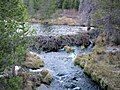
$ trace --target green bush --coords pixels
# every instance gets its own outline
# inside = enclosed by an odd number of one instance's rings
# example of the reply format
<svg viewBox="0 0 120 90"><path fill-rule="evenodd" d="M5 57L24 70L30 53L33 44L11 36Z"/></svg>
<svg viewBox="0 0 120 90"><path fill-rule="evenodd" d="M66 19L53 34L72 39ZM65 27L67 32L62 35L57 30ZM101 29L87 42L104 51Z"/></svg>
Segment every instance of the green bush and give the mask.
<svg viewBox="0 0 120 90"><path fill-rule="evenodd" d="M22 80L23 82L22 77L13 77L9 79L7 79L7 90L20 90L22 87Z"/></svg>
<svg viewBox="0 0 120 90"><path fill-rule="evenodd" d="M22 82L23 84L22 80L23 81L22 77L15 76L17 77L5 78L7 79L3 78L5 79L1 78L0 79L0 85L1 83L2 87L0 87L1 90L3 89L4 90L22 90Z"/></svg>
<svg viewBox="0 0 120 90"><path fill-rule="evenodd" d="M27 44L25 37L25 32L27 32L27 30L25 30L24 24L21 23L21 24L13 20L8 20L10 21L0 21L0 71L2 71L7 67L8 67L13 64L17 64L21 62L24 58L24 56L26 49L26 42ZM18 30L21 30L19 33ZM21 25L21 27L18 26Z"/></svg>
<svg viewBox="0 0 120 90"><path fill-rule="evenodd" d="M9 0L11 1L5 0L1 0L0 5L0 72L2 72L5 68L9 67L14 64L20 64L20 62L24 59L24 55L27 48L26 49L27 44L25 36L26 38L28 31L28 30L25 25L24 21L28 18L27 17L26 14L27 16L26 10L22 2L22 0Z"/></svg>
<svg viewBox="0 0 120 90"><path fill-rule="evenodd" d="M70 8L70 4L68 0L64 0L63 2L62 9L69 9Z"/></svg>
<svg viewBox="0 0 120 90"><path fill-rule="evenodd" d="M23 0L1 0L0 3L0 75L7 67L7 69L13 66L13 65L20 64L25 57L25 53L27 49L27 45L28 41L26 39L28 38L26 38L28 34L28 29L26 28L25 21L27 18L27 11L23 3ZM23 80L19 77L10 77L8 78L0 78L0 84L2 84L4 88L7 88L4 90L20 90L22 81Z"/></svg>

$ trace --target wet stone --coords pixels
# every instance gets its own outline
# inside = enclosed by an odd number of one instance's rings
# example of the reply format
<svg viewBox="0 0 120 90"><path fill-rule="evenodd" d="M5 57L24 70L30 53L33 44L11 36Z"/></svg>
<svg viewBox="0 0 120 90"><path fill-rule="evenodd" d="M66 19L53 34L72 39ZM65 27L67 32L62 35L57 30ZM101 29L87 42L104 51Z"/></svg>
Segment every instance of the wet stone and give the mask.
<svg viewBox="0 0 120 90"><path fill-rule="evenodd" d="M72 80L76 80L77 78L78 77L73 77Z"/></svg>
<svg viewBox="0 0 120 90"><path fill-rule="evenodd" d="M57 76L61 76L59 77L66 75L65 73L58 73Z"/></svg>
<svg viewBox="0 0 120 90"><path fill-rule="evenodd" d="M76 87L76 85L74 84L68 84L64 85L65 87L66 88L72 89Z"/></svg>
<svg viewBox="0 0 120 90"><path fill-rule="evenodd" d="M79 87L75 87L75 88L72 89L74 90L83 90Z"/></svg>

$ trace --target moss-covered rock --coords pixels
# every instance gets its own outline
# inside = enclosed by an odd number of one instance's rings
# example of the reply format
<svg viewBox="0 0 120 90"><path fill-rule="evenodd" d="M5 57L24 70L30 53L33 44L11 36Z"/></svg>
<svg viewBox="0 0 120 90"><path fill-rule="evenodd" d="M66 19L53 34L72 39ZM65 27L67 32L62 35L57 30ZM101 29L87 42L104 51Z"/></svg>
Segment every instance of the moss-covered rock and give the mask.
<svg viewBox="0 0 120 90"><path fill-rule="evenodd" d="M68 46L64 46L64 50L68 53L75 51L74 50L72 47Z"/></svg>
<svg viewBox="0 0 120 90"><path fill-rule="evenodd" d="M42 60L41 59L36 53L31 52L27 52L26 55L25 62L22 64L28 68L33 68L34 69L39 68L44 66L44 61Z"/></svg>
<svg viewBox="0 0 120 90"><path fill-rule="evenodd" d="M84 67L86 63L87 60L88 62L89 56L90 55L80 55L82 56L77 56L74 61L74 64L79 65L82 67Z"/></svg>
<svg viewBox="0 0 120 90"><path fill-rule="evenodd" d="M44 69L41 71L42 78L42 82L45 84L49 84L48 85L51 83L52 79L53 79L51 74L48 70Z"/></svg>
<svg viewBox="0 0 120 90"><path fill-rule="evenodd" d="M40 84L45 84L50 85L51 82L53 78L52 75L48 69L41 69L40 71L34 72L30 72L24 71L20 72L19 76L23 78L23 90L33 90L33 88L37 88L35 87L42 85Z"/></svg>
<svg viewBox="0 0 120 90"><path fill-rule="evenodd" d="M106 45L106 42L105 33L100 34L98 37L97 36L95 43L97 44L95 45L101 47Z"/></svg>

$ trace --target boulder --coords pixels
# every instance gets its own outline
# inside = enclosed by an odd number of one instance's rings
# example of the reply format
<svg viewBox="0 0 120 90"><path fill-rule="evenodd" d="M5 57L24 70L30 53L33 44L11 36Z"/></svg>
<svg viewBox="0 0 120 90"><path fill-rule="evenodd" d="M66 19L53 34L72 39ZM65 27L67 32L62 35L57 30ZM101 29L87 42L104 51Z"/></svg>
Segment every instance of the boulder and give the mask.
<svg viewBox="0 0 120 90"><path fill-rule="evenodd" d="M29 81L26 82L26 86L22 89L25 90L33 90L32 85L33 87L33 85L32 81L27 80Z"/></svg>
<svg viewBox="0 0 120 90"><path fill-rule="evenodd" d="M45 84L50 85L50 84L52 80L52 76L49 70L45 69L41 69L41 71L35 72L27 72L23 71L25 72L20 72L19 77L20 75L23 79L23 87L24 89L22 90L33 90L33 88L34 88L41 85L41 84Z"/></svg>
<svg viewBox="0 0 120 90"><path fill-rule="evenodd" d="M48 84L49 85L50 84L52 80L52 76L50 72L46 69L44 69L40 72L42 76L42 81L44 84Z"/></svg>
<svg viewBox="0 0 120 90"><path fill-rule="evenodd" d="M41 59L36 53L31 52L27 52L26 55L25 62L23 64L25 67L35 69L39 68L44 66L44 61L42 60Z"/></svg>
<svg viewBox="0 0 120 90"><path fill-rule="evenodd" d="M64 50L68 53L75 51L74 50L72 47L68 46L64 46Z"/></svg>
<svg viewBox="0 0 120 90"><path fill-rule="evenodd" d="M40 74L27 72L23 71L25 72L22 72L18 75L21 76L23 79L23 90L33 90L33 88L37 87L35 86L40 86L41 84L41 75Z"/></svg>
<svg viewBox="0 0 120 90"><path fill-rule="evenodd" d="M101 33L96 39L95 41L96 45L102 47L100 46L105 46L106 44L106 42L105 33Z"/></svg>

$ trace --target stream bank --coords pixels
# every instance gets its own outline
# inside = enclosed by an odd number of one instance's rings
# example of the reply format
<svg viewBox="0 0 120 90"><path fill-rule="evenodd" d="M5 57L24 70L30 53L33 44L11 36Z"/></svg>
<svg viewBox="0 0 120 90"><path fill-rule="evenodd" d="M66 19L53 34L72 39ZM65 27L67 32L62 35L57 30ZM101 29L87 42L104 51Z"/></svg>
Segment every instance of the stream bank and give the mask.
<svg viewBox="0 0 120 90"><path fill-rule="evenodd" d="M84 70L84 72L90 76L91 76L91 78L95 81L96 81L101 85L104 90L120 90L120 46L113 46L107 45L105 44L105 40L104 36L101 35L97 38L95 47L93 48L93 52L92 52L88 54L83 55L81 54L78 56L76 58L74 62L77 65L81 66Z"/></svg>

